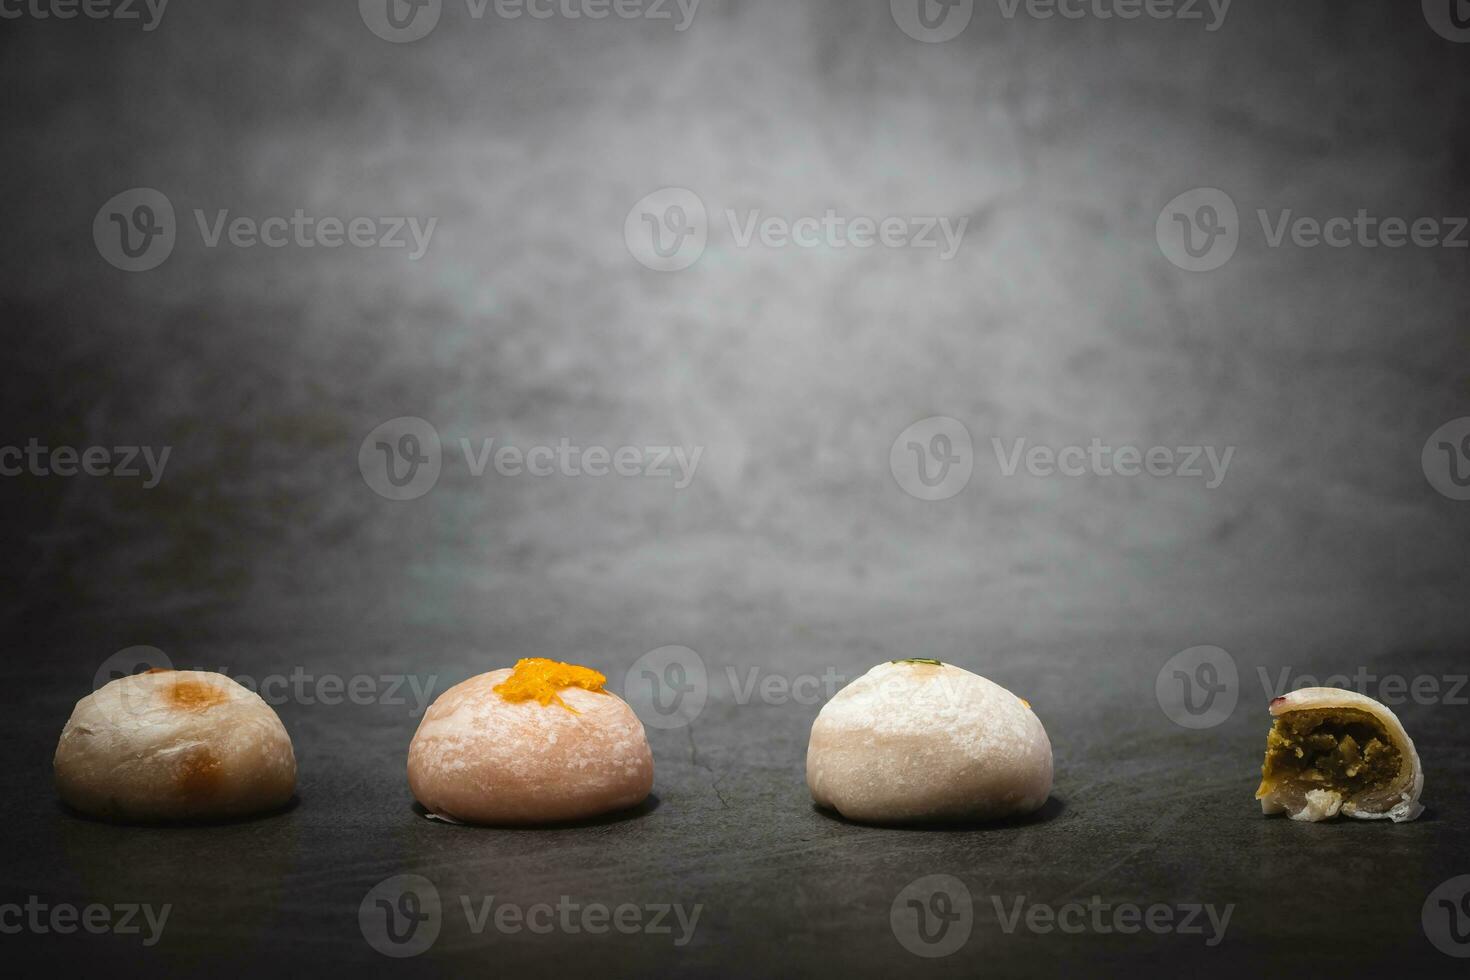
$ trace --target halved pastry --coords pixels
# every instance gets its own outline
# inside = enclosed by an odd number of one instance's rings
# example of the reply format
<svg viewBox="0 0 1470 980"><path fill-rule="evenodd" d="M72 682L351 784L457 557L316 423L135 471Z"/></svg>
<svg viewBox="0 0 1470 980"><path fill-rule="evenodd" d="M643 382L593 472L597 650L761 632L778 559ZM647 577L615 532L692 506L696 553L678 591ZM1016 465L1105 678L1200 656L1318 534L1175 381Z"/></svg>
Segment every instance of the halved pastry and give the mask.
<svg viewBox="0 0 1470 980"><path fill-rule="evenodd" d="M1400 823L1415 819L1424 809L1418 802L1424 784L1421 765L1413 744L1395 714L1380 702L1361 694L1336 688L1315 687L1297 690L1271 701L1269 710L1274 719L1262 768L1262 781L1256 793L1264 814L1288 813L1292 820L1316 822L1342 815L1362 819L1389 819Z"/></svg>

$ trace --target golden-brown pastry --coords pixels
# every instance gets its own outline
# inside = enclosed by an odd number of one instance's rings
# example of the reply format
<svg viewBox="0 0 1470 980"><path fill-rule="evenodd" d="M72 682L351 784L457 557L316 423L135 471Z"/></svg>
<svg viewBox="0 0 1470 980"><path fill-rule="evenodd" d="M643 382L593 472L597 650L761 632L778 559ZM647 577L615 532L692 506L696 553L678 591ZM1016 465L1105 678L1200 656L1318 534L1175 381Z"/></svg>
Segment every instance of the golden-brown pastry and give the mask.
<svg viewBox="0 0 1470 980"><path fill-rule="evenodd" d="M290 800L295 790L296 766L291 740L276 713L260 697L224 675L212 672L155 670L114 680L78 702L60 737L54 759L55 783L64 802L81 812L106 819L145 821L195 820L237 817L278 809Z"/></svg>

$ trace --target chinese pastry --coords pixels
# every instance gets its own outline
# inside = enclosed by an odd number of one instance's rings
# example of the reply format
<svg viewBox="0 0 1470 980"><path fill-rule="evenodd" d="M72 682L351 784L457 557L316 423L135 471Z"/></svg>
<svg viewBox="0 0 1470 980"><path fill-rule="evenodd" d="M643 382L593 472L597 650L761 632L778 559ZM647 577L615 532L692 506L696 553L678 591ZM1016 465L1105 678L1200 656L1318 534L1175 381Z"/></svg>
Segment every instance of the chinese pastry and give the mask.
<svg viewBox="0 0 1470 980"><path fill-rule="evenodd" d="M604 688L605 676L591 669L540 658L521 659L513 669L500 669L474 677L446 691L429 707L409 749L408 778L413 795L432 816L452 822L507 825L541 824L584 819L634 807L647 798L653 783L653 762L642 723L624 701Z"/></svg>

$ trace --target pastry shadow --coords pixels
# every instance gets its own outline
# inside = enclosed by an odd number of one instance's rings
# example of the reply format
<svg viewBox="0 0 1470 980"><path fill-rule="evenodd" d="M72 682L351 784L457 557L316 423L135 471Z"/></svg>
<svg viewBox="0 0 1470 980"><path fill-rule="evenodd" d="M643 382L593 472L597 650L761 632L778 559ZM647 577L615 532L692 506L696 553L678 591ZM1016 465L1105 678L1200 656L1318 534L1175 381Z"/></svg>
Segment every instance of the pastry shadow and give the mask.
<svg viewBox="0 0 1470 980"><path fill-rule="evenodd" d="M814 803L810 806L813 811L832 822L858 828L930 832L981 832L1020 828L1048 823L1060 816L1067 808L1064 800L1052 794L1039 809L1029 814L990 821L919 822L899 823L875 823L852 820L843 816L835 810L824 808Z"/></svg>
<svg viewBox="0 0 1470 980"><path fill-rule="evenodd" d="M527 831L579 829L612 825L640 819L649 815L659 808L661 802L657 794L651 793L639 804L630 808L580 820L527 824L474 824L449 821L434 817L416 800L411 803L411 810L418 816L432 823L437 823L447 827L473 830Z"/></svg>
<svg viewBox="0 0 1470 980"><path fill-rule="evenodd" d="M264 821L293 812L300 804L300 796L294 793L284 805L266 811L233 817L171 820L162 819L154 820L104 817L89 814L74 808L58 798L55 802L57 807L63 814L79 822L117 827L156 828L165 829L239 826Z"/></svg>

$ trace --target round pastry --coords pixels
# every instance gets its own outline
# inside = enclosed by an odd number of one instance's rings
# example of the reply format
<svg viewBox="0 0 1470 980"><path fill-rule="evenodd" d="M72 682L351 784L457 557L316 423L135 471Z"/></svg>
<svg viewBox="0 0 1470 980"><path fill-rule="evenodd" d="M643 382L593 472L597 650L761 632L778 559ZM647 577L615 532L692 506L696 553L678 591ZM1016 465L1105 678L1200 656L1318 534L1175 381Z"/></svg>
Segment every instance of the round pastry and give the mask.
<svg viewBox="0 0 1470 980"><path fill-rule="evenodd" d="M1380 702L1359 693L1335 688L1316 687L1297 690L1271 701L1269 710L1274 719L1262 768L1262 781L1256 793L1264 814L1287 812L1294 821L1317 822L1342 814L1361 819L1389 819L1400 823L1415 819L1424 809L1418 802L1423 786L1422 768L1414 746L1395 714Z"/></svg>
<svg viewBox="0 0 1470 980"><path fill-rule="evenodd" d="M584 819L636 806L648 796L653 783L653 761L642 723L624 701L603 689L606 678L595 670L540 658L521 659L513 669L501 669L473 677L444 692L427 710L408 751L408 779L414 796L432 816L455 822L509 825L539 824Z"/></svg>
<svg viewBox="0 0 1470 980"><path fill-rule="evenodd" d="M291 740L275 711L257 695L221 673L157 669L114 680L78 702L60 737L54 759L56 785L64 803L83 813L106 819L134 821L208 820L244 816L276 809L287 803L295 791L296 767Z"/></svg>
<svg viewBox="0 0 1470 980"><path fill-rule="evenodd" d="M855 821L883 824L992 820L1032 813L1049 799L1053 775L1051 746L1045 730L1028 703L986 678L936 660L910 659L881 664L839 692L822 709L813 725L807 759L807 781L815 802Z"/></svg>

